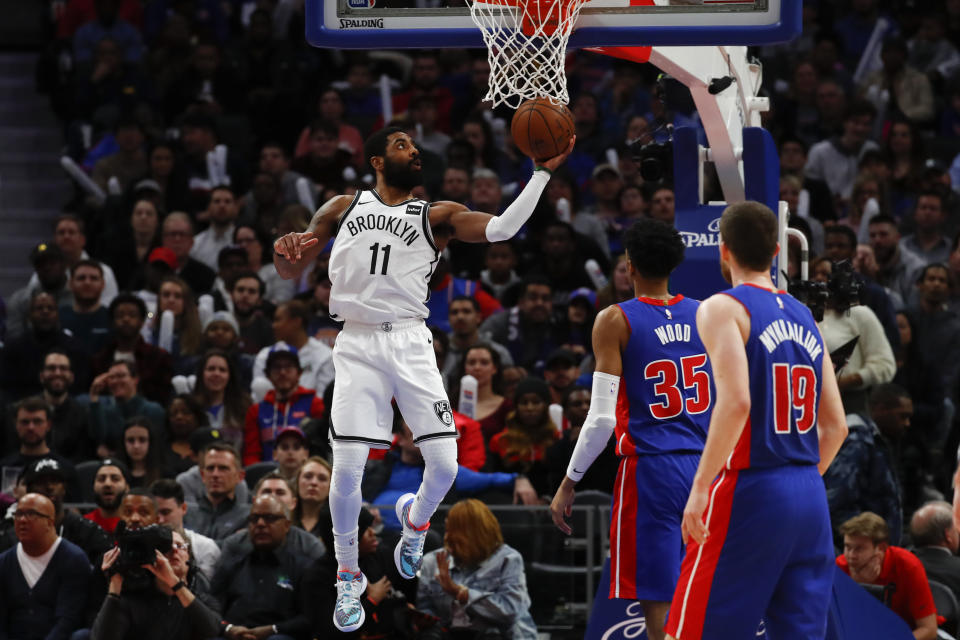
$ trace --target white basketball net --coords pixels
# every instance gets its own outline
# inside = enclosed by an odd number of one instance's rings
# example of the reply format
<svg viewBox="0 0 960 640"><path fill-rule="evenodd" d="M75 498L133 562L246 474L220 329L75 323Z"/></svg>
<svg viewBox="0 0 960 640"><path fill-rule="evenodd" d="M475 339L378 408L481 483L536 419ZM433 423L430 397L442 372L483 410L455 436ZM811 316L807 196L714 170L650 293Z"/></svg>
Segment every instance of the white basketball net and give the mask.
<svg viewBox="0 0 960 640"><path fill-rule="evenodd" d="M515 109L526 100L537 98L548 98L563 105L569 102L564 64L568 40L581 9L587 0L474 0L469 2L472 18L481 31L488 50L488 60L490 65L489 88L485 100L492 102L494 107L505 104Z"/></svg>

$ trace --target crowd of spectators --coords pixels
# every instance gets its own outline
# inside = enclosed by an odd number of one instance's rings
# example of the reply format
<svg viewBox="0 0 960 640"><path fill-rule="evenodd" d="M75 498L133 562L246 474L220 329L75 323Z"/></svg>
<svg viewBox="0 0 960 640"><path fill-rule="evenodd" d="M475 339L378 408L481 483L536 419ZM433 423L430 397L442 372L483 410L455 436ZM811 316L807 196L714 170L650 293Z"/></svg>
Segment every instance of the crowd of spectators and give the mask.
<svg viewBox="0 0 960 640"><path fill-rule="evenodd" d="M419 141L425 182L415 193L428 200L453 200L492 214L502 211L533 168L507 136L510 113L483 102L490 69L483 51L417 50L388 55L311 48L305 41L303 3L289 0L70 0L52 3L51 41L41 54L36 77L62 124L67 153L102 191L78 189L30 257L35 274L0 306L0 400L6 408L0 433L3 505L12 505L0 523L0 548L21 548L24 583L0 579L0 634L47 624L41 636L64 638L81 628L98 637L310 638L329 629L331 524L324 503L329 484L330 399L336 379L330 352L340 326L329 318L328 248L297 282L280 280L272 264L272 239L307 226L313 207L334 195L370 187L371 171L361 153L364 138L383 124L378 77L385 75L392 88L394 122ZM828 283L846 259L861 286L860 303L848 309L829 301L821 325L829 350L847 353L838 376L851 433L825 478L838 549L853 535L872 552L884 545L956 551L958 534L936 518L937 501L950 498L960 431L960 51L960 3L859 0L803 2L804 33L792 43L757 48L772 109L763 117L780 150L780 195L811 247L811 277ZM460 470L450 503L445 550L427 555L420 585L399 579L385 550L400 532L394 514L370 509L361 519L361 564L370 581L366 636L466 626L480 636L533 637L522 559L504 540L485 503L543 504L556 491L590 403L591 328L598 310L633 296L619 233L638 218L675 219L671 184L644 181L630 143L663 140L668 125L701 127L695 111L661 101L654 91L657 69L572 50L566 65L578 143L565 166L554 173L533 217L516 239L487 246L450 242L432 277L429 326L456 416ZM372 456L363 489L368 504L386 504L418 485L424 466L402 415L394 416L395 448ZM140 590L128 597L129 576L112 570L115 529L121 520L128 529L159 524L173 532ZM611 492L616 461L611 445L581 487ZM90 568L89 601L43 609ZM176 612L157 627L143 627L142 611L161 606ZM461 378L469 373L478 386L470 406L461 406ZM15 575L18 556L0 555L3 576ZM883 521L844 525L867 511ZM64 503L94 503L82 518ZM588 261L594 259L606 278L590 277ZM463 562L480 570L467 579Z"/></svg>

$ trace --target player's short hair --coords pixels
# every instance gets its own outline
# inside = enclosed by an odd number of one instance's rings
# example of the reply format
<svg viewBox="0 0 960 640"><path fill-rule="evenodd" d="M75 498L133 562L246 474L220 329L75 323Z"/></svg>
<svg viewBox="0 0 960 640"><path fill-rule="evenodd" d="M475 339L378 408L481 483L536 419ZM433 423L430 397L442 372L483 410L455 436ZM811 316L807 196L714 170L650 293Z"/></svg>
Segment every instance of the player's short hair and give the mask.
<svg viewBox="0 0 960 640"><path fill-rule="evenodd" d="M858 239L855 231L846 225L833 225L824 227L824 232L825 236L830 235L844 235L851 248L855 249L858 243Z"/></svg>
<svg viewBox="0 0 960 640"><path fill-rule="evenodd" d="M667 278L674 269L684 260L685 245L678 231L672 226L662 221L649 218L641 218L632 224L623 234L623 244L631 263L640 274L647 278Z"/></svg>
<svg viewBox="0 0 960 640"><path fill-rule="evenodd" d="M104 275L103 267L98 261L90 259L82 259L74 265L71 274L71 278L78 271L80 267L88 267L97 270L100 274L102 278Z"/></svg>
<svg viewBox="0 0 960 640"><path fill-rule="evenodd" d="M381 157L386 156L387 140L390 135L397 133L404 133L404 128L392 127L385 127L375 132L369 136L364 145L364 158L369 163L370 159L377 156Z"/></svg>
<svg viewBox="0 0 960 640"><path fill-rule="evenodd" d="M869 511L865 511L854 517L847 520L840 526L839 531L842 536L860 536L869 538L875 545L887 542L889 541L889 530L886 521L878 515Z"/></svg>
<svg viewBox="0 0 960 640"><path fill-rule="evenodd" d="M116 309L122 304L131 304L137 307L141 320L147 319L147 310L145 302L138 296L132 293L126 292L120 292L111 302L109 308L109 313L112 319L115 315Z"/></svg>
<svg viewBox="0 0 960 640"><path fill-rule="evenodd" d="M476 298L471 296L465 295L456 295L450 302L448 309L454 302L469 302L476 312L479 313L481 312L481 308L479 303Z"/></svg>
<svg viewBox="0 0 960 640"><path fill-rule="evenodd" d="M150 493L156 498L163 499L174 499L177 505L182 505L185 501L185 495L182 486L175 480L168 478L162 478L152 483L149 488Z"/></svg>
<svg viewBox="0 0 960 640"><path fill-rule="evenodd" d="M764 271L769 270L777 249L778 231L778 219L771 209L762 203L751 201L745 201L728 206L723 212L719 225L721 239L734 256L739 264L754 271Z"/></svg>
<svg viewBox="0 0 960 640"><path fill-rule="evenodd" d="M876 384L871 390L868 400L868 404L870 408L890 408L898 405L901 399L911 397L908 391L902 386L892 383Z"/></svg>

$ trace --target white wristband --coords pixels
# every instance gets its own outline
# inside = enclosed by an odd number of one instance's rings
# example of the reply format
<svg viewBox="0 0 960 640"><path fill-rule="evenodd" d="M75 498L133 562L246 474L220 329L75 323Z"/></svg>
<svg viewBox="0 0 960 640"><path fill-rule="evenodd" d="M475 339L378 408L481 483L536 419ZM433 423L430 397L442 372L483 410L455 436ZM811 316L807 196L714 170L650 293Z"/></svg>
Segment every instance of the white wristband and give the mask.
<svg viewBox="0 0 960 640"><path fill-rule="evenodd" d="M579 482L589 467L604 449L616 424L616 407L619 390L620 378L603 372L594 372L593 377L591 402L587 417L578 437L566 474L573 482Z"/></svg>
<svg viewBox="0 0 960 640"><path fill-rule="evenodd" d="M537 169L533 174L525 187L517 197L502 214L489 220L485 229L487 239L491 242L498 242L507 240L513 237L531 216L543 191L550 179L550 173L545 169Z"/></svg>

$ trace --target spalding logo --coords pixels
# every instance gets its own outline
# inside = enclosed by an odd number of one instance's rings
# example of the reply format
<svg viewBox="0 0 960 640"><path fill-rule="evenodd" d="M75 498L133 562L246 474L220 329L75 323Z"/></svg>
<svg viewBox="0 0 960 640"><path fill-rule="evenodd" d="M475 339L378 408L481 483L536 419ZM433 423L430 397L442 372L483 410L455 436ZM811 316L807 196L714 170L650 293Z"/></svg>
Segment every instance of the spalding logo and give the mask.
<svg viewBox="0 0 960 640"><path fill-rule="evenodd" d="M350 8L359 9L366 9L373 8L376 0L347 0L347 3Z"/></svg>
<svg viewBox="0 0 960 640"><path fill-rule="evenodd" d="M719 226L720 218L716 218L707 225L707 232L703 233L688 231L680 231L681 236L687 248L689 247L719 246Z"/></svg>

